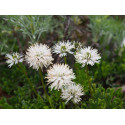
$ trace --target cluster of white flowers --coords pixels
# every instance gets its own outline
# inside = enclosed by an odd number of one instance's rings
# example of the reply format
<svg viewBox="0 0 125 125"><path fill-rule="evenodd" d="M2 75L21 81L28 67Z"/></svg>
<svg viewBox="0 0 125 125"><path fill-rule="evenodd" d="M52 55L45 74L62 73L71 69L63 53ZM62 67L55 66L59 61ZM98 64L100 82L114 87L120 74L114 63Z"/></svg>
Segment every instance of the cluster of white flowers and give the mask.
<svg viewBox="0 0 125 125"><path fill-rule="evenodd" d="M50 68L47 72L47 77L46 77L48 80L48 84L52 84L50 86L51 89L61 90L62 91L62 95L61 96L63 100L66 100L66 104L69 100L71 100L75 103L77 103L81 100L80 96L82 96L84 94L82 90L82 87L79 85L77 85L73 82L71 81L75 79L75 76L72 69L71 70L67 64L54 64L53 67Z"/></svg>
<svg viewBox="0 0 125 125"><path fill-rule="evenodd" d="M76 53L75 57L77 62L83 65L81 66L84 67L84 66L89 64L89 65L93 66L95 63L99 63L101 58L100 53L99 55L97 49L93 49L89 46L90 47L81 48L80 51L76 52Z"/></svg>
<svg viewBox="0 0 125 125"><path fill-rule="evenodd" d="M66 104L69 100L73 101L73 103L77 103L81 101L81 96L84 95L83 89L82 88L79 84L75 84L73 81L75 78L75 73L74 75L72 68L71 70L67 64L54 64L51 68L47 70L47 74L46 78L49 80L47 81L50 86L51 89L61 90L62 93L61 96L63 100L66 100ZM95 63L99 63L99 62L101 58L100 55L97 50L90 47L91 46L83 48L82 49L82 44L78 42L72 42L72 43L68 41L66 42L63 41L56 44L53 48L53 53L59 54L60 57L67 56L67 53L75 54L75 58L78 63L82 64L83 68L85 65L89 65L93 66ZM53 59L52 57L51 50L48 46L44 44L40 44L36 43L37 44L32 45L27 49L25 57L25 60L30 66L31 67L37 70L40 68L43 69L43 67L47 67L51 64L52 64ZM8 62L10 68L13 64L16 64L20 62L23 62L24 59L22 54L16 53L11 54L13 55L8 54L6 55L7 61ZM74 49L77 51L74 53L72 52L72 49Z"/></svg>
<svg viewBox="0 0 125 125"><path fill-rule="evenodd" d="M65 42L63 41L62 43L60 40L60 42L56 44L53 48L53 53L59 54L60 58L61 57L67 56L67 53L73 54L72 49L74 49L74 44L73 44L70 42L69 41Z"/></svg>
<svg viewBox="0 0 125 125"><path fill-rule="evenodd" d="M36 43L36 44L33 45L29 47L26 53L25 60L26 58L27 63L29 63L30 67L34 67L33 68L38 70L40 67L42 70L43 66L46 67L50 65L51 63L52 65L53 57L52 59L51 49L48 49L50 48L46 45Z"/></svg>
<svg viewBox="0 0 125 125"><path fill-rule="evenodd" d="M10 67L15 64L18 64L19 62L23 62L24 59L22 54L20 54L16 52L12 54L6 54L7 61L5 62L10 65L7 66Z"/></svg>
<svg viewBox="0 0 125 125"><path fill-rule="evenodd" d="M72 83L66 86L66 87L62 89L62 96L61 94L62 99L66 100L66 103L70 100L74 102L75 103L77 103L81 101L81 96L84 95L83 89L82 86L81 86L78 84Z"/></svg>

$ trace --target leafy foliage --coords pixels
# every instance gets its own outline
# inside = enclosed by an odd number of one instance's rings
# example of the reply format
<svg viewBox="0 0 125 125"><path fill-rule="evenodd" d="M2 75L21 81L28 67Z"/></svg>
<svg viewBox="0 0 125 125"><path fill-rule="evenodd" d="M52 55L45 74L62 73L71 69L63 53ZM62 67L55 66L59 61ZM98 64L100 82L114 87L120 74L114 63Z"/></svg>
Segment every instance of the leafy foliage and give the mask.
<svg viewBox="0 0 125 125"><path fill-rule="evenodd" d="M95 91L92 97L93 98L90 98L88 102L88 107L86 108L95 109L116 109L123 108L123 103L121 89L119 89L115 91L116 90L112 88L108 88L106 91L102 86L97 87L99 88L94 88L95 90L93 91Z"/></svg>
<svg viewBox="0 0 125 125"><path fill-rule="evenodd" d="M124 31L125 27L124 23L119 21L119 19L115 19L114 21L113 17L107 15L103 16L89 16L90 22L92 23L88 24L89 28L91 28L92 33L93 37L93 41L96 42L103 42L105 45L107 41L108 43L110 39L111 41L111 39L116 41L119 45L120 43L123 39L125 35L125 33L124 35L125 29ZM103 41L100 40L103 38Z"/></svg>
<svg viewBox="0 0 125 125"><path fill-rule="evenodd" d="M101 46L99 47L104 57L110 59L111 55L113 55L113 51L117 48L120 47L124 37L125 37L125 27L124 20L122 21L121 22L119 18L112 17L107 15L103 16L89 16L90 21L90 25L89 23L88 26L90 29L92 33L92 41L98 43L96 42L100 43Z"/></svg>
<svg viewBox="0 0 125 125"><path fill-rule="evenodd" d="M16 26L15 28L21 31L22 32L24 33L22 34L29 36L29 37L32 42L38 42L42 33L49 30L50 26L51 16L36 16L29 15L25 16L9 16L5 18L10 21L14 26Z"/></svg>

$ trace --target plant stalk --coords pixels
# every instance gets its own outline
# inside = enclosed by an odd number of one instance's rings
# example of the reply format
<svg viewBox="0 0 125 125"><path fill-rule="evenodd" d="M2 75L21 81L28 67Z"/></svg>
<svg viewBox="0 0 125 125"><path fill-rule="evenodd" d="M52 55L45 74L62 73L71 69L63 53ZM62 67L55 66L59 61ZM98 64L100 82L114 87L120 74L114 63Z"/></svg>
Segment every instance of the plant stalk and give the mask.
<svg viewBox="0 0 125 125"><path fill-rule="evenodd" d="M88 65L86 63L86 73L89 86L89 90L92 97L92 87L91 82L89 76L88 69Z"/></svg>
<svg viewBox="0 0 125 125"><path fill-rule="evenodd" d="M67 60L66 56L64 56L64 60L65 64L67 64Z"/></svg>
<svg viewBox="0 0 125 125"><path fill-rule="evenodd" d="M61 98L60 99L61 110L62 109L64 109L63 102ZM60 97L61 97L61 90L58 92L60 93Z"/></svg>
<svg viewBox="0 0 125 125"><path fill-rule="evenodd" d="M30 80L27 73L25 68L22 64L18 64L19 68L21 69L24 74L24 75L26 78L30 86L38 98L38 94Z"/></svg>
<svg viewBox="0 0 125 125"><path fill-rule="evenodd" d="M50 102L49 95L47 93L44 82L43 77L42 71L40 67L39 69L39 73L40 75L43 88L45 94L47 99L48 99L49 102L51 107L52 107L51 100Z"/></svg>

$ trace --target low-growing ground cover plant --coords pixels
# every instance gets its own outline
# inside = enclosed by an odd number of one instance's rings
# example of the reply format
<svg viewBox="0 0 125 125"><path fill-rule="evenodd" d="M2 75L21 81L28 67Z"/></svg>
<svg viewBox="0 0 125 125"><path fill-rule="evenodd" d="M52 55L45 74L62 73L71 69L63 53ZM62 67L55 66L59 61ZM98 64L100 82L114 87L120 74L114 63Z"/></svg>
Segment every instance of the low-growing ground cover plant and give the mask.
<svg viewBox="0 0 125 125"><path fill-rule="evenodd" d="M115 31L110 28L115 29L116 25L116 22L122 22L121 25L118 23L119 28L122 24L122 29L118 33L124 33L124 25L123 20L115 18L111 16L41 16L2 16L0 17L3 22L3 30L5 21L9 28L7 29L12 29L12 36L11 41L19 41L15 45L3 42L1 43L0 74L0 89L1 93L0 100L0 108L14 108L37 109L106 109L111 109L124 108L124 86L125 60L124 58L125 54L124 41L117 47L112 44L111 50L108 43L104 43L106 39L109 40L110 34L112 34L111 38L115 41L116 40L123 35L123 38L118 39L120 40L124 38L123 34L116 37L113 35L117 35ZM83 43L81 37L81 33L84 28L84 34L88 37ZM8 48L14 46L13 50ZM4 51L7 45L8 50ZM64 21L64 25L60 23ZM7 39L11 38L7 35ZM1 40L4 39L2 35ZM104 51L103 47L105 47L105 53ZM109 58L109 52L111 53ZM101 23L105 23L105 25ZM20 35L22 36L20 39Z"/></svg>

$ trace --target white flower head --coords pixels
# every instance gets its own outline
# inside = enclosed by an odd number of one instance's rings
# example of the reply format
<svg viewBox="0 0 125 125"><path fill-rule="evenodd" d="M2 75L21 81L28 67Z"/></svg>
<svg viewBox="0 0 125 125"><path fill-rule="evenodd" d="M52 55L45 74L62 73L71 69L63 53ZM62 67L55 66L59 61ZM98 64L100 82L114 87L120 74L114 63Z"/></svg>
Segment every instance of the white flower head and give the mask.
<svg viewBox="0 0 125 125"><path fill-rule="evenodd" d="M82 66L83 68L86 64L89 65L93 66L95 63L99 63L101 58L100 53L99 55L97 49L93 49L89 46L81 49L79 49L81 50L77 52L75 56L77 62L83 65Z"/></svg>
<svg viewBox="0 0 125 125"><path fill-rule="evenodd" d="M64 87L66 88L62 89L62 93L61 96L63 100L66 100L66 103L71 100L72 101L74 102L72 103L79 103L81 100L81 96L84 95L83 89L82 86L81 86L78 84L73 83L71 84L70 84Z"/></svg>
<svg viewBox="0 0 125 125"><path fill-rule="evenodd" d="M5 62L9 64L8 66L10 69L11 66L20 62L23 62L24 58L23 60L23 55L16 52L15 52L11 54L6 54L7 61Z"/></svg>
<svg viewBox="0 0 125 125"><path fill-rule="evenodd" d="M46 77L48 80L48 84L51 84L50 87L52 90L54 88L58 90L61 89L66 85L71 83L72 81L71 80L75 79L75 76L72 69L69 69L69 66L66 64L54 64L53 67L50 68L47 72L47 77Z"/></svg>
<svg viewBox="0 0 125 125"><path fill-rule="evenodd" d="M76 50L76 51L80 51L78 50L80 49L84 46L83 45L82 43L77 41L77 42L74 41L73 43Z"/></svg>
<svg viewBox="0 0 125 125"><path fill-rule="evenodd" d="M33 67L33 69L37 69L37 71L40 67L41 69L45 66L46 67L50 65L51 63L52 65L53 57L52 59L51 48L50 50L48 46L44 44L39 44L37 43L33 45L28 48L26 54L25 58L27 62L30 66L31 67Z"/></svg>
<svg viewBox="0 0 125 125"><path fill-rule="evenodd" d="M53 48L53 53L59 54L60 58L61 57L67 56L67 53L73 54L72 49L74 48L74 44L73 44L70 42L69 41L65 42L63 41L62 43L60 40L60 42L54 45Z"/></svg>

